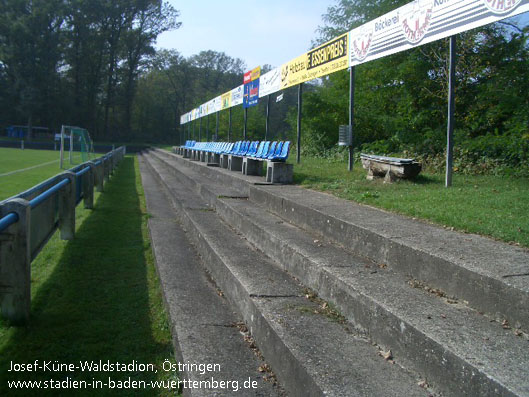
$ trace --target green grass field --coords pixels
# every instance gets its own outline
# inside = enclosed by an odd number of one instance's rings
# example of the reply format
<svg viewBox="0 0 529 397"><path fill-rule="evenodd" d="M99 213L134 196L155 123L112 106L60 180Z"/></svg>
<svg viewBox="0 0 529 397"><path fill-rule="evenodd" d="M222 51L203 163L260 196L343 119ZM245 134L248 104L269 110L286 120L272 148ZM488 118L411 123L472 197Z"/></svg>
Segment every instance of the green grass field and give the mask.
<svg viewBox="0 0 529 397"><path fill-rule="evenodd" d="M105 193L96 194L95 210L85 210L81 203L76 210L76 238L71 241L61 241L57 232L32 264L32 298L31 321L27 327L11 327L0 319L0 395L18 395L8 388L7 381L22 380L44 381L49 379L60 380L92 381L125 380L129 378L136 381L177 380L177 374L160 370L165 359L174 362L170 330L156 273L147 224L148 219L137 161L134 156L127 156L105 187ZM158 372L52 372L8 372L11 363L29 363L35 360L76 364L80 361L102 360L111 362L153 364ZM116 390L104 388L71 391L41 390L37 393L28 390L20 391L19 395L173 395L177 392L160 389ZM18 193L19 187L28 188L34 183L23 177L24 181L6 188L2 179L3 194L9 196ZM54 169L40 168L38 182L58 172L58 163ZM40 160L47 160L43 152Z"/></svg>
<svg viewBox="0 0 529 397"><path fill-rule="evenodd" d="M420 218L441 225L462 231L485 235L508 242L513 242L529 248L529 180L521 178L512 178L497 176L482 176L454 175L452 188L444 188L444 175L423 173L414 181L401 181L391 184L384 184L382 180L366 181L366 172L359 163L355 163L352 173L347 171L347 164L341 161L302 157L301 164L294 164L294 176L295 182L305 187L331 193L339 197L413 217Z"/></svg>
<svg viewBox="0 0 529 397"><path fill-rule="evenodd" d="M0 200L10 197L23 191L61 172L59 165L59 151L37 150L25 150L10 148L0 148ZM74 152L74 161L80 162L80 156L79 152ZM69 168L74 166L65 161L65 167ZM65 155L66 160L69 157Z"/></svg>

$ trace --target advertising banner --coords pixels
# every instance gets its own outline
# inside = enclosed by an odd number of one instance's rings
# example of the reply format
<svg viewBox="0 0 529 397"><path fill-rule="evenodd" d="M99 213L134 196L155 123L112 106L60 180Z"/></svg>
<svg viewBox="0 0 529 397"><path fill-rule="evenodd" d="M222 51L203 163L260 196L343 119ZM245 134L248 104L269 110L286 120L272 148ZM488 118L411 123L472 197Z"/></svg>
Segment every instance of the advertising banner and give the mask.
<svg viewBox="0 0 529 397"><path fill-rule="evenodd" d="M259 94L259 81L261 68L259 66L244 74L244 83L243 106L244 108L248 108L254 106L258 104Z"/></svg>
<svg viewBox="0 0 529 397"><path fill-rule="evenodd" d="M203 116L209 115L210 114L214 112L214 99L213 99L205 103L206 108L206 112Z"/></svg>
<svg viewBox="0 0 529 397"><path fill-rule="evenodd" d="M239 105L243 103L244 87L245 86L241 85L240 86L236 88L231 91L231 106L235 106Z"/></svg>
<svg viewBox="0 0 529 397"><path fill-rule="evenodd" d="M244 90L243 107L247 108L258 105L259 95L259 79L258 79L244 85Z"/></svg>
<svg viewBox="0 0 529 397"><path fill-rule="evenodd" d="M219 96L214 99L214 112L217 112L221 110L222 108L222 96Z"/></svg>
<svg viewBox="0 0 529 397"><path fill-rule="evenodd" d="M249 71L244 74L243 83L243 84L247 84L252 81L254 81L260 77L260 75L261 67L259 66Z"/></svg>
<svg viewBox="0 0 529 397"><path fill-rule="evenodd" d="M231 97L232 99L231 91L228 92L221 95L221 108L222 110L230 108L232 106L231 103Z"/></svg>
<svg viewBox="0 0 529 397"><path fill-rule="evenodd" d="M349 65L349 58L348 54L349 50L348 38L349 34L346 33L292 60L281 67L281 89L287 88L310 80L330 74L339 70L346 69Z"/></svg>
<svg viewBox="0 0 529 397"><path fill-rule="evenodd" d="M403 6L357 28L350 32L350 62L352 66L373 60L444 38L512 16L529 11L529 0L416 0Z"/></svg>
<svg viewBox="0 0 529 397"><path fill-rule="evenodd" d="M281 73L280 68L277 68L265 74L261 75L259 85L259 96L260 98L276 92L281 89Z"/></svg>
<svg viewBox="0 0 529 397"><path fill-rule="evenodd" d="M259 96L265 96L283 89L359 64L373 60L428 43L529 11L529 0L415 0L330 41L286 63L279 68L279 73L275 70L260 76L260 66L244 74L244 84L231 91L231 105L226 105L223 100L226 96L222 95L220 109L241 104L246 107L257 105ZM187 113L181 117L181 122L186 123L197 117L201 117L216 111L215 104L209 102L200 106L199 114ZM279 74L279 87L277 86L275 73Z"/></svg>

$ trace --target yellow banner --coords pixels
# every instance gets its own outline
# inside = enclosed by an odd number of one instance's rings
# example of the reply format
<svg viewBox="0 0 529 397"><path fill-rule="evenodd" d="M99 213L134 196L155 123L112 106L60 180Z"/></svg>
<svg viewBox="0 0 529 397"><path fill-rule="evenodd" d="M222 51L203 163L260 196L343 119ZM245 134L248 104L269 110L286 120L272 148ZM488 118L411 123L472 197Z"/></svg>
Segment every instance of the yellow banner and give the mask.
<svg viewBox="0 0 529 397"><path fill-rule="evenodd" d="M259 66L251 70L251 81L253 81L259 78L260 77L261 67Z"/></svg>
<svg viewBox="0 0 529 397"><path fill-rule="evenodd" d="M349 58L348 53L349 49L348 40L348 32L292 60L281 67L281 89L287 88L295 85L345 69L349 66Z"/></svg>
<svg viewBox="0 0 529 397"><path fill-rule="evenodd" d="M231 100L232 94L231 96L231 91L228 92L221 95L221 109L226 109L231 107Z"/></svg>

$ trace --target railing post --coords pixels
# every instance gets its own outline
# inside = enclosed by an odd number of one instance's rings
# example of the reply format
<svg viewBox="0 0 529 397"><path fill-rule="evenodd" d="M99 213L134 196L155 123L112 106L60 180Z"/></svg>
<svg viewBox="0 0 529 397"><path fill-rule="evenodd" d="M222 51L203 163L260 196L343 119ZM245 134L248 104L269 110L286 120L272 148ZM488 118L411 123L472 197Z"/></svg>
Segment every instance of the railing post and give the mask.
<svg viewBox="0 0 529 397"><path fill-rule="evenodd" d="M93 165L94 179L94 183L97 192L101 192L103 191L104 183L103 185L104 177L104 163L103 159L101 159L99 164L94 163L96 162L91 162Z"/></svg>
<svg viewBox="0 0 529 397"><path fill-rule="evenodd" d="M82 176L83 180L83 189L84 207L87 209L93 209L94 205L94 181L95 179L96 167L94 163L90 161L86 164L91 170Z"/></svg>
<svg viewBox="0 0 529 397"><path fill-rule="evenodd" d="M63 188L59 193L59 226L61 239L66 240L73 240L75 235L75 218L76 196L76 174L70 171L66 171L61 174L64 178L70 179L70 183Z"/></svg>
<svg viewBox="0 0 529 397"><path fill-rule="evenodd" d="M3 317L14 324L27 322L29 320L31 303L31 273L30 266L31 262L30 241L30 223L31 209L28 201L21 199L13 199L0 206L0 218L14 211L18 216L18 222L8 227L4 232L0 233L0 299L1 313Z"/></svg>
<svg viewBox="0 0 529 397"><path fill-rule="evenodd" d="M110 175L113 175L114 171L115 161L115 150L111 150L113 151L110 154L110 166L109 171Z"/></svg>
<svg viewBox="0 0 529 397"><path fill-rule="evenodd" d="M104 172L104 182L107 182L109 178L110 172L109 167L110 169L109 161L110 161L108 157L106 156L105 155L102 159Z"/></svg>

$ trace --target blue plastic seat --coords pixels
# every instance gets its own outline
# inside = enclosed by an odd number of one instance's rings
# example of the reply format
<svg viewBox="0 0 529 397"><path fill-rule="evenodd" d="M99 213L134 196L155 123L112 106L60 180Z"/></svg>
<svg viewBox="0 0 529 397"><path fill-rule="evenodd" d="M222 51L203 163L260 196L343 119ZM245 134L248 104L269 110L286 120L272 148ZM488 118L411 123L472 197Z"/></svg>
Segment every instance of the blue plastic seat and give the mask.
<svg viewBox="0 0 529 397"><path fill-rule="evenodd" d="M254 140L253 145L251 148L252 150L247 153L248 158L249 157L252 157L256 155L258 151L258 149L261 145L262 141L261 144L259 141L255 141Z"/></svg>
<svg viewBox="0 0 529 397"><path fill-rule="evenodd" d="M233 154L237 152L240 148L241 147L242 141L237 141L232 148L228 153L229 154Z"/></svg>
<svg viewBox="0 0 529 397"><path fill-rule="evenodd" d="M264 159L266 159L275 152L276 147L278 143L279 142L275 141L271 143L269 148L267 152L262 154L261 158Z"/></svg>
<svg viewBox="0 0 529 397"><path fill-rule="evenodd" d="M255 158L263 158L268 152L270 145L270 141L264 141L264 143L261 148L260 152L256 153Z"/></svg>
<svg viewBox="0 0 529 397"><path fill-rule="evenodd" d="M250 151L245 155L248 157L255 157L261 153L263 149L265 142L266 141L261 141L259 144L257 141L253 143L258 143L258 145L255 145L254 149Z"/></svg>
<svg viewBox="0 0 529 397"><path fill-rule="evenodd" d="M240 148L235 155L237 156L241 156L245 155L248 150L250 142L248 141L243 141Z"/></svg>
<svg viewBox="0 0 529 397"><path fill-rule="evenodd" d="M247 153L250 149L251 145L251 141L246 141L246 144L243 149L240 153L240 154L244 156L244 155L248 154Z"/></svg>
<svg viewBox="0 0 529 397"><path fill-rule="evenodd" d="M282 147L281 152L277 155L270 156L269 155L268 160L273 161L286 161L289 155L290 141L285 141Z"/></svg>
<svg viewBox="0 0 529 397"><path fill-rule="evenodd" d="M269 157L268 155L267 159L270 159L274 157L274 156L278 156L281 154L282 148L284 144L284 142L283 141L279 141L277 144L277 145L274 152L269 151Z"/></svg>

